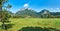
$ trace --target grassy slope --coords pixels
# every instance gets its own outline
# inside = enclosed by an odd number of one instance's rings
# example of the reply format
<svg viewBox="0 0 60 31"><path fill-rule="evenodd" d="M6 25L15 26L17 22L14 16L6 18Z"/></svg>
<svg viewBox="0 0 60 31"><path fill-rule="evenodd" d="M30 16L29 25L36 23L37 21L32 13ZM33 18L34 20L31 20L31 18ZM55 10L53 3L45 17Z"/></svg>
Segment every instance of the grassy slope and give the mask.
<svg viewBox="0 0 60 31"><path fill-rule="evenodd" d="M43 27L51 27L55 28L56 27L58 29L60 29L60 19L58 18L51 18L47 19L37 18L24 18L26 19L22 18L24 19L21 18L17 19L19 18L14 18L16 19L12 18L10 19L11 23L16 24L12 27L14 28L12 28L7 31L16 31L22 28L23 27L31 26L36 27L34 26ZM1 30L3 31L2 28Z"/></svg>

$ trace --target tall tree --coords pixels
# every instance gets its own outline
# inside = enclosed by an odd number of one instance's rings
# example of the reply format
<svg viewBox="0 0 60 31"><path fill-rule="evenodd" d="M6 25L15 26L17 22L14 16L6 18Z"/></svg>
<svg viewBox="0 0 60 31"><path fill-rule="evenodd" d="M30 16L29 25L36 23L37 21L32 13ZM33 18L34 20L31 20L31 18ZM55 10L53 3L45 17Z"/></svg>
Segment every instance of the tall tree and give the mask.
<svg viewBox="0 0 60 31"><path fill-rule="evenodd" d="M0 22L2 19L2 8L4 4L5 2L6 4L7 0L0 0Z"/></svg>
<svg viewBox="0 0 60 31"><path fill-rule="evenodd" d="M2 22L2 28L6 30L7 31L7 27L5 23L6 22L8 21L8 13L5 11L10 8L11 8L11 5L8 4L6 7L4 4L7 3L8 0L0 0L0 19L1 17L0 21ZM6 8L6 10L2 10L5 8Z"/></svg>
<svg viewBox="0 0 60 31"><path fill-rule="evenodd" d="M0 20L1 22L2 14L1 16L2 12L1 14L2 8L2 0L0 0Z"/></svg>

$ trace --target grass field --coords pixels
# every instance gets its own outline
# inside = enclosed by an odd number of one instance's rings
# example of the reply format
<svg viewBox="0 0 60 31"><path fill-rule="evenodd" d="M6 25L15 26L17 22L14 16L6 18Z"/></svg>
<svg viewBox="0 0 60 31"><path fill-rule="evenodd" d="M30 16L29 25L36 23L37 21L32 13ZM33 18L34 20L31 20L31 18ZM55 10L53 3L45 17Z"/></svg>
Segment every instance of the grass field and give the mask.
<svg viewBox="0 0 60 31"><path fill-rule="evenodd" d="M22 28L25 27L32 27L30 26L35 27L48 27L46 28L50 27L58 29L60 29L60 18L48 18L50 19L46 18L10 18L11 24L14 24L12 28L8 29L8 31L17 31ZM0 26L0 31L4 31L3 28L2 30ZM1 26L1 22L0 24Z"/></svg>

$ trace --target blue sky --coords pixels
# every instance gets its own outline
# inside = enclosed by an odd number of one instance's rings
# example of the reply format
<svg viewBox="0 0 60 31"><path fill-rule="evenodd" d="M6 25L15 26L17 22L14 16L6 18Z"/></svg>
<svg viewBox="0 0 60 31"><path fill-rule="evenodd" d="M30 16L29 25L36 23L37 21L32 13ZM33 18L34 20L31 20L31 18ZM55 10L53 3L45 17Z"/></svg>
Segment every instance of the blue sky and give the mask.
<svg viewBox="0 0 60 31"><path fill-rule="evenodd" d="M60 12L60 0L9 0L8 3L12 5L12 8L9 10L12 11L14 13L15 13L21 9L21 8L28 7L38 12L42 10L43 9L47 9L52 12Z"/></svg>

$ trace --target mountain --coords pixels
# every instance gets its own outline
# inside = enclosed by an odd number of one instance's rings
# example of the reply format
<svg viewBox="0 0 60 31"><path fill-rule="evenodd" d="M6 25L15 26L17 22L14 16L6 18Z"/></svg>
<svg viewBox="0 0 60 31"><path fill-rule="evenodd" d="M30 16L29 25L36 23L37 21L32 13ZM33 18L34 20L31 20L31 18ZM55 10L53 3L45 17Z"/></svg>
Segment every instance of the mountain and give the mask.
<svg viewBox="0 0 60 31"><path fill-rule="evenodd" d="M16 13L16 15L20 16L21 17L37 17L37 12L29 8L22 8L21 10Z"/></svg>
<svg viewBox="0 0 60 31"><path fill-rule="evenodd" d="M56 15L60 15L60 12L50 12L52 13L50 14L55 16Z"/></svg>
<svg viewBox="0 0 60 31"><path fill-rule="evenodd" d="M50 11L45 9L44 9L39 12L39 13L42 18L48 18L50 15Z"/></svg>
<svg viewBox="0 0 60 31"><path fill-rule="evenodd" d="M59 17L60 19L60 12L50 12L49 10L45 9L44 9L39 12L37 12L33 10L30 8L23 8L21 9L17 12L15 14L15 18L16 16L20 18L20 17L25 18L33 17L34 18L51 18L54 17L52 18Z"/></svg>

